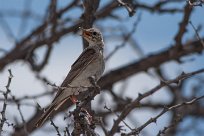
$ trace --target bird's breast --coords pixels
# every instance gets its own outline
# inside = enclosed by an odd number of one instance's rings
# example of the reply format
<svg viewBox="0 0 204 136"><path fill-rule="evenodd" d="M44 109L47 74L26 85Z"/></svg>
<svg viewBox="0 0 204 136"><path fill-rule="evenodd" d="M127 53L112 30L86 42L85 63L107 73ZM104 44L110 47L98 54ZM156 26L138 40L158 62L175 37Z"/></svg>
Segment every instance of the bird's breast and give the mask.
<svg viewBox="0 0 204 136"><path fill-rule="evenodd" d="M94 60L84 69L83 70L80 75L75 78L71 83L71 85L86 86L90 86L93 84L90 84L89 77L95 76L96 80L100 79L100 78L104 71L104 61L102 56L99 56Z"/></svg>

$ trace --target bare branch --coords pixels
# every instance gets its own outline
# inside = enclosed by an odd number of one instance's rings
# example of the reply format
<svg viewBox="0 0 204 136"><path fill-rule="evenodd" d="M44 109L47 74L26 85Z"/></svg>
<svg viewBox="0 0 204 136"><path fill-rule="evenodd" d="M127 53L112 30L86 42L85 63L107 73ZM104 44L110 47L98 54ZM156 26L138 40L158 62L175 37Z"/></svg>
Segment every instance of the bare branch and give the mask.
<svg viewBox="0 0 204 136"><path fill-rule="evenodd" d="M152 123L156 123L157 119L164 114L169 111L171 111L182 106L191 105L198 101L199 101L199 100L204 98L204 94L203 96L198 97L191 100L192 101L185 102L169 107L169 108L167 107L162 110L162 112L161 112L156 116L152 118L151 118L141 126L137 128L133 131L127 134L121 134L124 136L129 136L139 134L139 132L140 132L147 126Z"/></svg>
<svg viewBox="0 0 204 136"><path fill-rule="evenodd" d="M26 122L22 113L21 108L20 110L20 105L21 104L17 103L16 102L18 110L20 114L21 119L23 123L23 126L25 134L29 135L27 134L29 134L27 130Z"/></svg>
<svg viewBox="0 0 204 136"><path fill-rule="evenodd" d="M61 135L59 131L59 127L55 125L55 124L51 118L49 118L51 123L50 123L54 128L57 133L58 136L62 136Z"/></svg>
<svg viewBox="0 0 204 136"><path fill-rule="evenodd" d="M176 44L177 46L181 46L182 44L183 35L185 34L186 30L186 28L188 24L191 14L193 10L187 3L184 8L184 13L183 18L179 25L179 29L174 39L175 39Z"/></svg>
<svg viewBox="0 0 204 136"><path fill-rule="evenodd" d="M159 53L152 55L147 56L147 57L135 62L129 64L121 67L115 70L113 70L108 73L102 77L99 81L99 87L100 85L102 89L106 89L113 85L115 83L119 81L142 71L146 71L150 68L153 67L157 67L161 65L162 63L167 62L171 60L178 60L180 57L188 55L196 52L201 53L203 49L203 47L200 42L201 41L191 41L187 43L182 45L184 47L180 50L178 50L177 47L171 47L166 50L162 51Z"/></svg>
<svg viewBox="0 0 204 136"><path fill-rule="evenodd" d="M168 126L163 128L163 130L160 130L157 135L157 136L161 136L167 133L165 132L172 128L176 126L176 124L178 124L182 119L180 118L182 117L178 115L178 116L175 120L174 118L174 122Z"/></svg>
<svg viewBox="0 0 204 136"><path fill-rule="evenodd" d="M181 75L174 79L167 81L161 81L160 85L158 85L149 91L145 92L147 93L142 94L138 94L138 96L134 101L127 105L126 106L122 112L121 113L117 120L115 120L115 121L110 131L109 130L109 135L107 136L111 136L114 135L114 134L117 130L119 124L133 109L139 106L140 106L140 101L145 98L153 94L163 87L166 86L167 86L173 83L177 84L183 80L184 80L194 75L204 72L204 69L199 70L194 72L188 73L187 74L183 73Z"/></svg>
<svg viewBox="0 0 204 136"><path fill-rule="evenodd" d="M108 108L105 104L104 109L106 109L111 112L113 113L118 117L120 117L117 113L113 112L110 108ZM122 121L125 125L126 126L131 130L133 130L123 119Z"/></svg>
<svg viewBox="0 0 204 136"><path fill-rule="evenodd" d="M135 14L135 10L132 5L129 4L131 3L126 3L121 0L117 0L117 2L126 8L129 14L129 17L131 17Z"/></svg>
<svg viewBox="0 0 204 136"><path fill-rule="evenodd" d="M6 120L6 115L5 114L7 106L8 93L9 94L10 93L10 89L9 88L13 77L11 69L8 69L9 74L8 81L6 87L6 92L4 94L4 100L3 107L1 112L1 116L2 120L1 118L0 129L0 136L3 130L3 127Z"/></svg>
<svg viewBox="0 0 204 136"><path fill-rule="evenodd" d="M191 21L189 21L189 22L194 30L196 34L197 38L201 43L204 49L204 41L201 39L197 30Z"/></svg>

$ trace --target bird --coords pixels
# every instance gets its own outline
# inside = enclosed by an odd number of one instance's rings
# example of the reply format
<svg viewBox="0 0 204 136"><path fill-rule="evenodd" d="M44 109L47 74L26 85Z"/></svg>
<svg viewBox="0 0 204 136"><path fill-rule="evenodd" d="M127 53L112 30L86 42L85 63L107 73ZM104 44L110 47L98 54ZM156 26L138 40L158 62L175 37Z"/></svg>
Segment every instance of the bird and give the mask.
<svg viewBox="0 0 204 136"><path fill-rule="evenodd" d="M45 111L36 123L35 126L38 127L42 126L47 119L51 116L53 112L57 110L69 99L74 103L77 101L76 96L79 95L79 92L86 91L88 91L87 90L80 86L92 87L93 85L90 80L90 77L94 77L94 79L96 82L99 80L103 73L105 68L105 65L103 53L104 43L102 33L96 28L92 28L86 29L80 28L81 32L81 36L89 43L89 46L83 50L81 54L72 65L71 69L63 82L60 87L64 87L66 89L59 89L55 97L49 107Z"/></svg>

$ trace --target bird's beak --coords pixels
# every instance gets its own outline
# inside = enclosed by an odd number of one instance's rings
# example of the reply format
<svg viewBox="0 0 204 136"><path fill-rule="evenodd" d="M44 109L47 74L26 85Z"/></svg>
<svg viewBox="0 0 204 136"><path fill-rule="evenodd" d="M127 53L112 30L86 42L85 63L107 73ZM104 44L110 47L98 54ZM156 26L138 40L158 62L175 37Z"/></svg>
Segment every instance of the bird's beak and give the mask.
<svg viewBox="0 0 204 136"><path fill-rule="evenodd" d="M85 38L89 38L91 35L91 33L85 29L84 29L80 27L79 28L80 32L81 30L80 35Z"/></svg>

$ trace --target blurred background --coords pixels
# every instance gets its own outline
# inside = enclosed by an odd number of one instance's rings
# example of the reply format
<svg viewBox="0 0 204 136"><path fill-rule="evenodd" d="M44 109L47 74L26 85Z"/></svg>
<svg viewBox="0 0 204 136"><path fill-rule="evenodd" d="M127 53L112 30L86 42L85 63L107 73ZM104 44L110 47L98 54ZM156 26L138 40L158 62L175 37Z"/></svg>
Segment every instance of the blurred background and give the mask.
<svg viewBox="0 0 204 136"><path fill-rule="evenodd" d="M46 84L49 82L60 86L69 71L72 64L77 58L86 46L78 32L78 27L88 28L92 26L97 28L103 33L105 45L104 55L106 59L106 67L103 78L99 81L102 89L100 94L96 96L92 103L92 110L94 110L97 116L102 117L103 125L108 132L112 128L114 121L123 110L125 106L133 101L141 94L149 91L156 86L159 85L161 80L168 80L176 78L183 72L187 73L204 68L204 63L203 46L202 41L204 37L203 24L204 26L204 9L199 1L173 0L150 0L146 1L138 0L87 0L87 4L92 4L87 8L94 7L91 12L86 9L83 4L86 0L82 1L78 0L1 0L0 5L0 108L2 112L5 98L2 92L5 92L9 74L8 69L11 69L13 76L10 87L11 92L8 96L6 111L6 122L3 127L2 136L13 135L25 135L38 136L46 134L52 136L57 135L53 126L51 126L49 121L41 128L34 128L34 123L41 115L39 110L37 110L37 103L44 108L49 105L55 95L52 87ZM171 106L194 99L195 98L204 95L203 85L204 79L204 74L199 74L177 84L172 84L162 88L153 94L143 99L140 106L135 106L124 120L132 129L137 128L142 125L151 118L159 114L165 106ZM140 133L141 136L152 136L156 135L166 127L169 129L163 135L174 136L202 136L204 132L204 113L203 100L200 100L188 106L182 106L166 113L157 119L157 122L148 124ZM63 136L65 128L67 126L72 133L73 125L73 117L64 120L64 116L75 107L71 106L59 111L53 119L58 128ZM115 135L132 132L122 121L118 127L122 126L121 130L113 133ZM95 131L101 135L106 135L99 123ZM112 112L104 108L105 104ZM15 96L16 102L11 96Z"/></svg>

